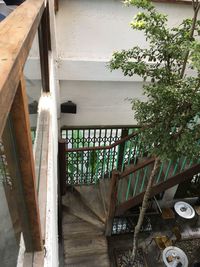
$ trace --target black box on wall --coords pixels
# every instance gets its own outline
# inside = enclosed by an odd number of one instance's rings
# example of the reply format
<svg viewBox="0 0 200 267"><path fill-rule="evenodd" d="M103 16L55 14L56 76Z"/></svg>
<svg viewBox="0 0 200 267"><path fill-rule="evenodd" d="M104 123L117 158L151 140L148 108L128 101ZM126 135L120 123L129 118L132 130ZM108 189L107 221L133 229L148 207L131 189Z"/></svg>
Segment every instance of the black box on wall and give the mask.
<svg viewBox="0 0 200 267"><path fill-rule="evenodd" d="M76 104L71 101L67 101L67 102L61 104L61 113L71 113L76 114L77 112L77 108Z"/></svg>

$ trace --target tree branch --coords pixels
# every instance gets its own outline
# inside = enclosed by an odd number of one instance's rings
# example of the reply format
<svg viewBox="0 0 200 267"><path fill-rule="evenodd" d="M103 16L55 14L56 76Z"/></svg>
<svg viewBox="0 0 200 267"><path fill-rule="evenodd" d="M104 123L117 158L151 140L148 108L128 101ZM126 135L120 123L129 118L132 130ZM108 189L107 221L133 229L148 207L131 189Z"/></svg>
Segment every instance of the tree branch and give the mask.
<svg viewBox="0 0 200 267"><path fill-rule="evenodd" d="M193 37L196 24L198 14L200 7L200 2L199 4L198 0L196 2L196 3L194 10L194 14L193 21L190 33L190 40ZM180 78L183 78L185 71L189 55L189 51L190 53L189 49L186 53L183 63L183 66L181 71Z"/></svg>

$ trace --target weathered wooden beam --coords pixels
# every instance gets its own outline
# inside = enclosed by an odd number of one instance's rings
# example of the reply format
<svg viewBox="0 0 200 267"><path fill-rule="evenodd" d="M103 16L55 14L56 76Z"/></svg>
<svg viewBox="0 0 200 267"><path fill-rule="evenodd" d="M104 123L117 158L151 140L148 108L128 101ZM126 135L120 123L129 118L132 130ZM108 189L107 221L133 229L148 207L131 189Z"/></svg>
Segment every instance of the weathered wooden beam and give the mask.
<svg viewBox="0 0 200 267"><path fill-rule="evenodd" d="M112 228L113 220L114 219L117 202L117 194L118 186L119 176L119 172L115 170L112 173L112 175L110 187L109 201L108 214L106 225L106 229L105 232L106 236L110 236L112 232Z"/></svg>
<svg viewBox="0 0 200 267"><path fill-rule="evenodd" d="M37 195L36 188L36 184L35 169L33 155L30 128L27 99L26 100L25 82L22 76L17 90L13 103L11 110L11 115L16 145L19 164L19 168L21 176L22 184L24 195L24 200L26 204L31 235L32 239L32 249L28 243L26 247L27 250L38 251L43 250L42 241L40 220Z"/></svg>
<svg viewBox="0 0 200 267"><path fill-rule="evenodd" d="M35 159L36 181L36 186L38 198L38 202L40 215L41 227L42 238L43 242L45 240L46 232L46 213L47 197L48 175L48 165L49 143L49 139L50 119L50 115L49 110L41 110L38 115L37 132L37 138L35 142L34 148L35 152Z"/></svg>
<svg viewBox="0 0 200 267"><path fill-rule="evenodd" d="M1 136L8 116L17 88L22 71L32 45L33 40L39 24L44 8L44 0L27 0L15 10L5 19L0 23L0 126L0 138Z"/></svg>
<svg viewBox="0 0 200 267"><path fill-rule="evenodd" d="M50 92L49 81L50 83L49 68L49 53L48 53L51 49L51 43L50 30L49 11L49 6L47 1L47 4L43 13L40 24L38 29L39 45L40 59L41 73L42 87L44 92Z"/></svg>
<svg viewBox="0 0 200 267"><path fill-rule="evenodd" d="M192 178L193 176L194 175L200 172L200 164L197 164L191 168L186 170L183 172L179 173L165 181L158 184L154 186L153 187L150 197L152 197L159 193L164 191L180 183ZM129 209L141 203L143 199L144 193L143 191L142 193L141 193L129 200L119 205L116 209L116 211L115 216L119 216Z"/></svg>

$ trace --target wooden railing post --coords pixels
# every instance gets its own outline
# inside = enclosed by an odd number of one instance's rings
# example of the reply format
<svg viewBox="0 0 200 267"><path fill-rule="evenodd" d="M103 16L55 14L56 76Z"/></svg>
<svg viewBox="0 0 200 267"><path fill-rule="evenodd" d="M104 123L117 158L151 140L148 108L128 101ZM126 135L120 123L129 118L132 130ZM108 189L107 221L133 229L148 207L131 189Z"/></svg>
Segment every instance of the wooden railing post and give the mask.
<svg viewBox="0 0 200 267"><path fill-rule="evenodd" d="M121 145L120 143L119 150L119 155L118 159L117 168L119 171L123 171L122 169L124 157L125 149L125 143L124 141ZM123 128L122 131L121 139L126 138L124 137L128 136L128 128Z"/></svg>
<svg viewBox="0 0 200 267"><path fill-rule="evenodd" d="M66 190L66 170L67 166L66 161L66 144L65 140L61 139L62 140L59 140L58 152L59 164L59 180L60 194L63 195L65 194Z"/></svg>
<svg viewBox="0 0 200 267"><path fill-rule="evenodd" d="M27 214L29 221L30 234L32 239L32 244L29 244L28 237L26 240L26 234L24 234L24 237L26 249L27 252L34 251L41 251L43 248L41 231L40 214L39 215L38 200L36 186L35 166L33 157L32 144L30 129L30 125L27 101L26 94L25 81L22 75L17 90L12 106L11 110L11 114L13 130L15 138L17 155L19 162L19 166L21 178L21 182L24 194L24 200L26 204L27 210ZM23 230L26 232L26 229Z"/></svg>
<svg viewBox="0 0 200 267"><path fill-rule="evenodd" d="M108 215L106 224L106 228L105 232L106 236L110 236L112 232L112 227L113 221L115 214L116 207L117 201L118 182L119 180L119 172L116 170L115 169L112 173L111 183L110 187L109 202Z"/></svg>

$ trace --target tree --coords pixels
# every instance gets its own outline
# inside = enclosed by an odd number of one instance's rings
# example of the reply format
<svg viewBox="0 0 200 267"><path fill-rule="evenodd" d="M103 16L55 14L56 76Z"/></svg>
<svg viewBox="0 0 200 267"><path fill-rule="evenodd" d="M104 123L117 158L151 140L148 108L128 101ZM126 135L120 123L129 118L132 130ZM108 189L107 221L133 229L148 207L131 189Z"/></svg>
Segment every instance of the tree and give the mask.
<svg viewBox="0 0 200 267"><path fill-rule="evenodd" d="M168 19L166 15L159 13L151 2L147 0L126 0L124 4L134 6L143 10L136 15L131 23L132 29L136 30L143 31L149 46L145 49L136 46L128 50L124 50L113 53L109 66L111 70L121 69L125 76L132 76L136 74L143 78L143 89L147 99L146 101L132 99L132 108L135 113L135 118L142 127L141 132L143 146L148 149L149 156L155 157L155 161L153 169L149 178L138 221L134 233L132 256L129 260L129 264L133 265L137 249L138 235L143 221L151 191L154 177L161 161L171 159L176 159L182 156L188 156L192 158L197 158L200 153L200 148L197 141L200 133L199 117L200 113L200 43L196 40L200 33L200 22L197 17L200 7L199 0L192 0L192 6L194 13L193 19L186 19L177 27L168 28Z"/></svg>

